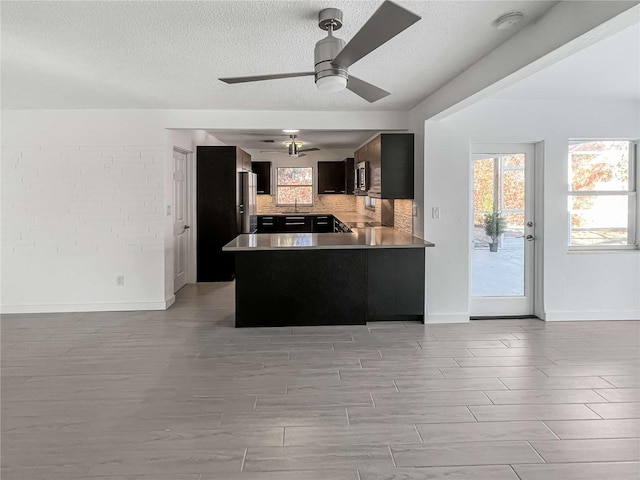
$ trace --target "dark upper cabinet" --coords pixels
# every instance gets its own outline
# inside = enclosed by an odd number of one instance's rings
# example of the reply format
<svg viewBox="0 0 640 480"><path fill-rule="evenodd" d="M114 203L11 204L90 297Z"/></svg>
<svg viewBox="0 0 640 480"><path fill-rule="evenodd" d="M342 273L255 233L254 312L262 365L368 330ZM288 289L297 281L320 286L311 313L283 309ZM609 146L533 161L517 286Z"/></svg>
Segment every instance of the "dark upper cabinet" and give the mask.
<svg viewBox="0 0 640 480"><path fill-rule="evenodd" d="M251 170L257 174L257 194L271 194L271 162L265 161L258 161L254 162L251 162Z"/></svg>
<svg viewBox="0 0 640 480"><path fill-rule="evenodd" d="M355 189L355 182L354 158L348 158L342 161L322 161L318 162L318 194L353 194Z"/></svg>
<svg viewBox="0 0 640 480"><path fill-rule="evenodd" d="M318 194L344 194L346 191L345 180L345 162L341 161L320 161L318 164Z"/></svg>
<svg viewBox="0 0 640 480"><path fill-rule="evenodd" d="M239 170L244 171L251 171L251 155L246 152L238 147L236 147Z"/></svg>
<svg viewBox="0 0 640 480"><path fill-rule="evenodd" d="M251 156L235 146L197 146L196 194L197 202L196 208L197 220L197 278L198 282L211 281L227 281L233 278L235 272L234 255L222 252L221 248L240 233L238 218L241 197L239 172L244 171L247 164L245 159Z"/></svg>
<svg viewBox="0 0 640 480"><path fill-rule="evenodd" d="M414 134L381 134L369 142L356 152L356 161L367 161L369 165L369 181L368 196L387 199L414 199Z"/></svg>
<svg viewBox="0 0 640 480"><path fill-rule="evenodd" d="M346 194L353 195L355 190L355 169L354 158L347 158L344 160L345 166L345 178Z"/></svg>

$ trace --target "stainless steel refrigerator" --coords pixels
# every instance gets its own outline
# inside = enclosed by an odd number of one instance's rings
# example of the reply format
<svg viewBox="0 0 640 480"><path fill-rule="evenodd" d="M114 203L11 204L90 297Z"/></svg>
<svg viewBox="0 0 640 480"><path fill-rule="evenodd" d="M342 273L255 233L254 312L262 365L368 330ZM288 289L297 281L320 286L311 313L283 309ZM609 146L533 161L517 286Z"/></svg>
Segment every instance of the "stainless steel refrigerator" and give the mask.
<svg viewBox="0 0 640 480"><path fill-rule="evenodd" d="M255 173L247 172L242 172L241 174L242 195L241 202L239 206L239 225L241 233L255 233L257 230L257 207L256 203L257 187L257 176Z"/></svg>

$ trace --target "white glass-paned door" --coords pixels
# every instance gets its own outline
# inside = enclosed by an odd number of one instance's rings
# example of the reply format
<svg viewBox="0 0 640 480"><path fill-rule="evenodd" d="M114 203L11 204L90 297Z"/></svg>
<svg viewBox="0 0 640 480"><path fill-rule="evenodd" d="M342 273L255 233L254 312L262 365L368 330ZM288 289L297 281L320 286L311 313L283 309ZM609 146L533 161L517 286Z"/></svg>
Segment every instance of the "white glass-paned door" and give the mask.
<svg viewBox="0 0 640 480"><path fill-rule="evenodd" d="M471 289L470 312L471 316L533 315L533 245L534 241L533 208L533 145L500 145L474 144L472 148L472 167L471 272Z"/></svg>

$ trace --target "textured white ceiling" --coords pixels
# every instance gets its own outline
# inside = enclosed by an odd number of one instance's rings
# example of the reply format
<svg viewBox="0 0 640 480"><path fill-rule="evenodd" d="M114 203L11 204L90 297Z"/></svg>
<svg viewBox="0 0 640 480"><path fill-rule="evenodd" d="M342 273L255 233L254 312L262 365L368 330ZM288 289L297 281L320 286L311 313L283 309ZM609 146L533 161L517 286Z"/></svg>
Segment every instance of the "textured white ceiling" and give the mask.
<svg viewBox="0 0 640 480"><path fill-rule="evenodd" d="M407 110L519 31L498 31L493 24L499 16L512 11L524 12L526 21L520 28L535 20L557 2L509 0L491 1L397 1L403 6L422 16L422 20L351 67L350 73L391 92L390 96L372 105L347 91L330 94L317 91L311 77L232 85L217 81L218 77L240 76L313 70L314 44L326 34L317 27L317 11L330 6L344 11L344 26L336 35L348 41L374 12L382 1L307 0L285 1L254 0L250 1L191 1L2 2L1 38L2 42L2 108L144 108L273 110Z"/></svg>
<svg viewBox="0 0 640 480"><path fill-rule="evenodd" d="M640 23L637 23L535 74L495 94L493 98L510 99L597 99L640 100Z"/></svg>

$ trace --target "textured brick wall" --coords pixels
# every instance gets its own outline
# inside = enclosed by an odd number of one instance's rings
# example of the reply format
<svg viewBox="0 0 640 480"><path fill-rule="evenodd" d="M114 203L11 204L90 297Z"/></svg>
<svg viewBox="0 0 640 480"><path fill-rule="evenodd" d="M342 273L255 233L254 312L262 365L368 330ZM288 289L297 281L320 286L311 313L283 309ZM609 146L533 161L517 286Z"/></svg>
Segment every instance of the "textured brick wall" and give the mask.
<svg viewBox="0 0 640 480"><path fill-rule="evenodd" d="M298 210L305 211L327 213L345 211L355 211L355 205L356 201L354 196L350 195L316 195L314 198L314 204L312 207L306 206L301 206ZM263 214L289 212L293 210L293 206L277 206L275 203L275 196L269 195L257 195L257 206L258 214Z"/></svg>
<svg viewBox="0 0 640 480"><path fill-rule="evenodd" d="M33 251L59 254L69 251L99 251L120 247L136 251L161 251L163 247L163 147L126 145L80 146L33 146L2 148L2 183L3 193L2 214L2 254L18 254Z"/></svg>

